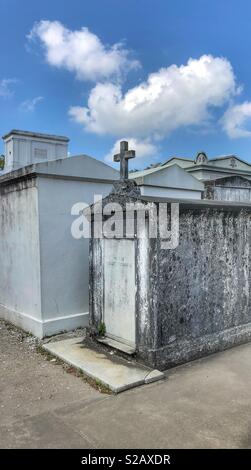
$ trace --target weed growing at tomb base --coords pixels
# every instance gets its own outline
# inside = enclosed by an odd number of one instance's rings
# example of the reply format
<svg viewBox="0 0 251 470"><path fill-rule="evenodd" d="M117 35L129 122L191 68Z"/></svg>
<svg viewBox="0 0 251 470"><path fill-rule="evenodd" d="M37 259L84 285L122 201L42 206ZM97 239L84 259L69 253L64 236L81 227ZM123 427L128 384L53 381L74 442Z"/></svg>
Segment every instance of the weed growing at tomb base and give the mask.
<svg viewBox="0 0 251 470"><path fill-rule="evenodd" d="M104 322L101 322L99 326L98 332L99 334L99 336L104 337L106 334L106 326Z"/></svg>

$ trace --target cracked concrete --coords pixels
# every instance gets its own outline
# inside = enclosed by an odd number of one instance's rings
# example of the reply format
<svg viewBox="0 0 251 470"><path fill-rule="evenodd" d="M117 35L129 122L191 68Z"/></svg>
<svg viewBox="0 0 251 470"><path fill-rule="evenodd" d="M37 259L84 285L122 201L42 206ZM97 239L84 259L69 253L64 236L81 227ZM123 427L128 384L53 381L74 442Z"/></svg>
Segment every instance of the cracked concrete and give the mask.
<svg viewBox="0 0 251 470"><path fill-rule="evenodd" d="M7 448L192 448L251 448L251 368L250 364L251 344L246 344L173 369L168 371L168 379L131 390L117 396L101 394L80 378L69 372L55 361L47 361L46 357L37 352L35 340L0 321L0 448Z"/></svg>

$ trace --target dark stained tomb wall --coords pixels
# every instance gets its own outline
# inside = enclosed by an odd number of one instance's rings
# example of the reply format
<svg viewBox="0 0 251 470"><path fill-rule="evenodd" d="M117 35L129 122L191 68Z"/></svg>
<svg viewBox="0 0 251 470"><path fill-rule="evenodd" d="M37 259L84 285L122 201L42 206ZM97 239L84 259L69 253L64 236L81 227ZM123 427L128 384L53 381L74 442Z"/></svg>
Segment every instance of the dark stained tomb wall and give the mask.
<svg viewBox="0 0 251 470"><path fill-rule="evenodd" d="M157 258L156 271L151 274L155 278L154 283L155 292L150 293L158 298L155 348L143 355L150 364L163 368L175 365L234 345L249 340L251 336L251 310L250 287L251 279L250 238L251 216L250 209L229 210L201 208L187 209L183 207L180 212L180 233L179 246L173 250L162 250L159 242L152 256Z"/></svg>

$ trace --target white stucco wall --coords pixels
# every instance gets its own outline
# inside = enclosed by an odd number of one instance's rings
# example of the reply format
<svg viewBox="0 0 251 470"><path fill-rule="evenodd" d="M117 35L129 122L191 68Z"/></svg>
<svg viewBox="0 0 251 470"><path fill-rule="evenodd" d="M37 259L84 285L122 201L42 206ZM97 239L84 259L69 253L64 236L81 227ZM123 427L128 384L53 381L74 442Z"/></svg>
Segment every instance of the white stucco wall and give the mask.
<svg viewBox="0 0 251 470"><path fill-rule="evenodd" d="M141 188L141 194L145 196L190 199L201 199L201 195L204 190L204 185L178 165L176 163L169 166L159 167L140 172L132 173L129 177L134 179Z"/></svg>
<svg viewBox="0 0 251 470"><path fill-rule="evenodd" d="M75 240L71 234L71 226L76 217L71 215L71 207L80 201L91 205L95 193L105 196L110 192L113 180L118 179L119 173L110 167L87 156L81 156L42 163L24 169L22 173L14 172L1 178L0 183L0 316L40 337L48 336L65 330L69 330L88 324L89 297L89 239Z"/></svg>
<svg viewBox="0 0 251 470"><path fill-rule="evenodd" d="M40 283L40 263L39 240L38 217L38 201L37 194L36 179L32 179L21 183L11 183L5 188L0 188L0 316L15 323L19 326L33 332L39 336L41 333L41 306Z"/></svg>
<svg viewBox="0 0 251 470"><path fill-rule="evenodd" d="M75 240L71 234L71 226L76 217L71 215L71 208L75 203L80 202L93 203L94 193L106 195L111 191L112 183L91 182L78 180L39 177L39 217L41 260L41 285L42 315L44 323L44 332L48 335L63 330L67 330L88 324L89 298L89 239L83 239Z"/></svg>
<svg viewBox="0 0 251 470"><path fill-rule="evenodd" d="M187 190L168 188L155 187L147 186L140 186L142 196L146 196L159 197L167 198L188 199L201 199L201 191L191 190Z"/></svg>

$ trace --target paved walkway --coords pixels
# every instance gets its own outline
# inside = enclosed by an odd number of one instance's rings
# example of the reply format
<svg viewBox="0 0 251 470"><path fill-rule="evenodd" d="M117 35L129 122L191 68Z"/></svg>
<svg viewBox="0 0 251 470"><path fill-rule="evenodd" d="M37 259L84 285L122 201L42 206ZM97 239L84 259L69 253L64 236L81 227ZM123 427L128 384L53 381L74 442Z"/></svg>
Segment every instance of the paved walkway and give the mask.
<svg viewBox="0 0 251 470"><path fill-rule="evenodd" d="M0 321L0 447L37 448L189 448L251 448L251 343L209 357L169 371L167 380L127 391L117 396L102 394L56 362L50 361L38 352L33 338L25 335Z"/></svg>

